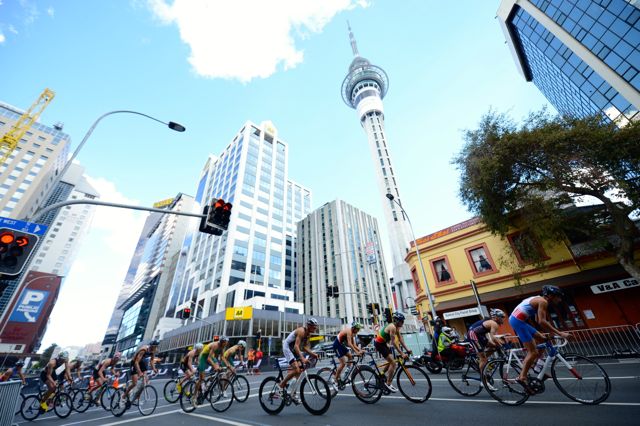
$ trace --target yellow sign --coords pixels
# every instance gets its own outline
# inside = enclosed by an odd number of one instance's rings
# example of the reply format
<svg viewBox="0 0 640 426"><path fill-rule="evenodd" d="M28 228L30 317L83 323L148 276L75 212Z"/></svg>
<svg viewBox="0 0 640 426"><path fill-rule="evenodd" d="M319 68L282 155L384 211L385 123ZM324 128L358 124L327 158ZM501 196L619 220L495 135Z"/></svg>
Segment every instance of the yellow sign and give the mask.
<svg viewBox="0 0 640 426"><path fill-rule="evenodd" d="M169 199L162 200L153 204L153 208L160 208L165 207L171 204L174 200L174 198L167 198Z"/></svg>
<svg viewBox="0 0 640 426"><path fill-rule="evenodd" d="M252 312L253 308L250 306L246 307L230 307L226 308L225 319L229 321L251 319L252 317Z"/></svg>

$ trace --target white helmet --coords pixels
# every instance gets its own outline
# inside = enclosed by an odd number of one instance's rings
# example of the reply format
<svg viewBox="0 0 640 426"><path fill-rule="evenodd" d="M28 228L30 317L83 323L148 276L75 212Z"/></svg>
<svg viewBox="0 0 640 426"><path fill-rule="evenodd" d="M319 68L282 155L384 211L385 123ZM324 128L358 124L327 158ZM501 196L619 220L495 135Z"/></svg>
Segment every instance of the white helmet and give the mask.
<svg viewBox="0 0 640 426"><path fill-rule="evenodd" d="M451 337L453 334L453 329L450 327L446 327L446 326L442 328L442 333L444 333L447 337Z"/></svg>
<svg viewBox="0 0 640 426"><path fill-rule="evenodd" d="M200 351L203 349L204 345L201 343L197 343L194 345L194 349L198 351Z"/></svg>
<svg viewBox="0 0 640 426"><path fill-rule="evenodd" d="M68 360L69 356L68 352L66 351L61 351L57 356L58 359L67 360Z"/></svg>
<svg viewBox="0 0 640 426"><path fill-rule="evenodd" d="M236 343L244 348L248 347L247 346L247 345L246 341L242 340L241 340Z"/></svg>

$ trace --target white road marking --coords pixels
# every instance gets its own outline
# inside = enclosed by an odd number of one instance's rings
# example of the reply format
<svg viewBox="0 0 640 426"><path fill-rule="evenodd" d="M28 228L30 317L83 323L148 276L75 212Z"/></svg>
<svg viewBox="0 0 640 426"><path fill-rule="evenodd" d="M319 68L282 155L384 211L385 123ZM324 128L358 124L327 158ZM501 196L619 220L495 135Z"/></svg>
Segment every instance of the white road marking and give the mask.
<svg viewBox="0 0 640 426"><path fill-rule="evenodd" d="M185 415L202 418L211 421L228 424L236 426L253 426L254 424L247 423L243 423L218 417L213 417L202 414L192 413L185 413Z"/></svg>

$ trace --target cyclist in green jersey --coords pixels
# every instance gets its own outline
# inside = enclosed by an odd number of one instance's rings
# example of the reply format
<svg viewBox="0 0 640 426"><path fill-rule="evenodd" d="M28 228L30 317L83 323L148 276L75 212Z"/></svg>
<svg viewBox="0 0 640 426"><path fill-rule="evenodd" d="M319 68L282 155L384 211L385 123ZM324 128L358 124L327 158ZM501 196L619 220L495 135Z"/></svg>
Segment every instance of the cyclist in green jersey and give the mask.
<svg viewBox="0 0 640 426"><path fill-rule="evenodd" d="M396 368L396 364L389 348L390 341L401 356L406 359L411 351L406 345L400 333L400 329L403 325L406 317L400 312L394 312L392 316L392 322L380 330L374 341L374 347L387 362L387 365L384 370L387 376L387 380L384 384L388 390L395 393L398 390L391 384ZM400 345L407 351L407 355L401 350Z"/></svg>

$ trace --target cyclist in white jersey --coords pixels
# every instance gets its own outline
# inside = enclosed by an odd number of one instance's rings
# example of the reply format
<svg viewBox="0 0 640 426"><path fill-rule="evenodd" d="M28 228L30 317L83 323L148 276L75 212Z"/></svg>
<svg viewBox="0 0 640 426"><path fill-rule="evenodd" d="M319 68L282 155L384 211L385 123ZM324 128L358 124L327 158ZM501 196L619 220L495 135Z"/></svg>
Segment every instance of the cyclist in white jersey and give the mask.
<svg viewBox="0 0 640 426"><path fill-rule="evenodd" d="M309 360L303 356L302 352L304 351L314 358L318 358L318 355L312 351L309 345L309 336L317 330L318 322L315 318L309 318L304 327L299 327L288 335L283 344L283 352L286 359L292 369L279 385L284 393L287 384L291 379L300 375L302 371L302 363L308 364Z"/></svg>

